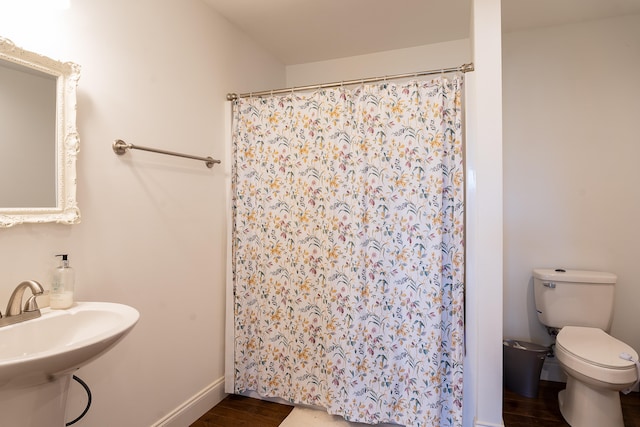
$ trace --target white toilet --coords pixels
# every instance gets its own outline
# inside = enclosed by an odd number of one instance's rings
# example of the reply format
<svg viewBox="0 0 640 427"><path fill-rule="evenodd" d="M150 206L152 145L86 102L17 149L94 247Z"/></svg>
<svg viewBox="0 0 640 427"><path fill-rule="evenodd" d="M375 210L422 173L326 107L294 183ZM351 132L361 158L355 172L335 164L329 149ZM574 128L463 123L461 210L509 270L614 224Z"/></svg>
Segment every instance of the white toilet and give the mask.
<svg viewBox="0 0 640 427"><path fill-rule="evenodd" d="M555 354L560 365L567 376L567 388L559 393L560 410L566 421L573 427L624 427L619 392L633 386L638 379L638 354L633 348L607 334L611 325L613 310L614 288L617 278L614 274L602 272L555 269L533 269L534 295L538 319L551 331L559 331L556 338Z"/></svg>

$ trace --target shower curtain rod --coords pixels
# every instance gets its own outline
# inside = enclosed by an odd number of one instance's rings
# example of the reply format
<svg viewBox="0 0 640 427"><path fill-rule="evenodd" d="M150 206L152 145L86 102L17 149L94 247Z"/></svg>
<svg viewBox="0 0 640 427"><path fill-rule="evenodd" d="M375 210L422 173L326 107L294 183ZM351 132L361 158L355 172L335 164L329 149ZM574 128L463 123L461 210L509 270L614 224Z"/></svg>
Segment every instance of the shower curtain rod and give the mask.
<svg viewBox="0 0 640 427"><path fill-rule="evenodd" d="M246 98L255 97L300 91L311 90L325 88L333 88L348 85L371 83L382 81L415 77L456 72L460 72L464 73L474 71L474 67L473 62L456 67L447 68L409 73L384 76L336 82L314 85L287 88L237 94L235 93L228 93L226 97L227 101L234 101L240 98Z"/></svg>

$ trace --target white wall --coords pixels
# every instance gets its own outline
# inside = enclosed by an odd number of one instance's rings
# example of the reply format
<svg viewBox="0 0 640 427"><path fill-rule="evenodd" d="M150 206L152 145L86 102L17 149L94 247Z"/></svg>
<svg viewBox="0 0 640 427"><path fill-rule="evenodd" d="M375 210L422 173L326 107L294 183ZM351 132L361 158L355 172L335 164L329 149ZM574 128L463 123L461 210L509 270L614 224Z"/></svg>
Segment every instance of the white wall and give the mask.
<svg viewBox="0 0 640 427"><path fill-rule="evenodd" d="M466 345L464 399L465 426L484 427L502 426L502 292L503 248L502 239L503 229L502 206L503 202L502 185L502 112L501 91L502 87L501 64L501 0L473 0L471 25L474 71L468 78L466 109L467 113L466 170L466 316L465 335Z"/></svg>
<svg viewBox="0 0 640 427"><path fill-rule="evenodd" d="M451 67L456 67L471 61L469 40L465 39L389 51L325 61L288 66L286 70L287 78L287 87L336 82L396 74L400 74Z"/></svg>
<svg viewBox="0 0 640 427"><path fill-rule="evenodd" d="M253 45L199 0L115 0L108 2L72 2L71 9L51 16L32 11L7 13L0 10L0 27L4 35L23 47L82 64L78 113L81 148L79 160L79 202L84 221L78 225L26 225L0 231L1 301L5 301L14 285L27 278L45 281L55 253L69 252L78 276L78 298L122 302L140 309L143 318L131 334L110 353L78 372L89 383L94 393L94 404L87 418L76 425L100 425L106 420L117 426L151 426L202 390L218 390L223 373L224 273L225 259L224 168L209 169L196 162L135 151L117 158L110 149L115 137L137 144L210 155L224 160L224 95L229 91L240 92L456 66L471 60L488 67L474 78L478 85L474 108L493 107L475 118L476 146L476 165L479 205L484 209L475 216L477 241L500 233L500 216L492 215L501 203L501 192L495 185L501 173L492 161L501 156L501 135L495 124L500 115L500 103L495 101L495 50L499 50L499 0L474 0L475 8L483 12L477 22L474 55L467 40L298 66L283 67ZM476 347L466 370L465 388L470 377L472 387L465 425L499 425L501 405L501 344L494 339L495 331L501 329L500 314L502 282L492 272L501 269L501 248L498 243L496 253L486 253L473 277L476 295L467 308L474 315L470 324ZM72 390L69 407L72 414L79 413L84 402L81 390Z"/></svg>
<svg viewBox="0 0 640 427"><path fill-rule="evenodd" d="M637 316L640 297L640 265L637 244L640 239L640 192L638 188L640 181L640 138L636 129L640 114L640 81L637 77L640 61L640 15L636 15L506 34L504 38L504 147L505 253L504 336L546 343L551 341L535 316L531 274L533 268L557 267L611 271L618 275L614 318L611 333L640 351Z"/></svg>
<svg viewBox="0 0 640 427"><path fill-rule="evenodd" d="M211 391L206 398L216 400L222 391L226 222L224 165L208 169L203 163L134 150L121 158L112 153L111 144L115 138L142 145L225 159L225 94L281 86L285 84L285 67L271 58L199 0L147 0L71 1L71 8L61 12L44 12L29 6L29 10L6 10L11 1L0 5L0 33L22 47L61 60L70 60L82 66L78 98L78 122L81 150L78 161L78 198L83 220L79 225L23 225L0 230L0 307L21 280L33 279L48 283L48 270L55 265L54 254L67 251L77 275L77 299L122 302L140 310L142 319L129 336L111 352L77 372L93 389L93 405L86 418L75 425L138 427L155 424L202 390ZM80 387L71 386L68 420L80 414L86 400ZM183 419L173 425L187 425L191 420Z"/></svg>

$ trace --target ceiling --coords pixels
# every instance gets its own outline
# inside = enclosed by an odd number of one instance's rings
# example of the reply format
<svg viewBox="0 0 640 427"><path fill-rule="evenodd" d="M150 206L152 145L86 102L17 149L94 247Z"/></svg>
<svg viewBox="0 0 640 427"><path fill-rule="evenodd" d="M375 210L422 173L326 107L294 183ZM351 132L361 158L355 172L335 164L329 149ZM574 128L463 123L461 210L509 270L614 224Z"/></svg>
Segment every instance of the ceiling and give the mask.
<svg viewBox="0 0 640 427"><path fill-rule="evenodd" d="M270 52L286 65L291 65L339 58L468 38L471 0L203 0ZM503 32L513 31L611 17L620 15L640 13L640 0L502 0Z"/></svg>

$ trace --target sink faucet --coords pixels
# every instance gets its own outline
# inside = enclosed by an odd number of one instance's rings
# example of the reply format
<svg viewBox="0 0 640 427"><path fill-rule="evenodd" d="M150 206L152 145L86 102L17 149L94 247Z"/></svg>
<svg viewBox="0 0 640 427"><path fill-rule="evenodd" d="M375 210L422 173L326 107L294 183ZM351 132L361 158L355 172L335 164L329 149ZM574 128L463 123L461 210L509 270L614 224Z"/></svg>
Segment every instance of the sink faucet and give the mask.
<svg viewBox="0 0 640 427"><path fill-rule="evenodd" d="M0 327L39 317L41 314L35 298L44 293L44 288L36 281L28 280L22 282L16 287L11 295L8 303L6 312L4 318L0 313ZM24 309L23 311L22 302L23 296L28 287L30 289L32 294L24 305Z"/></svg>

